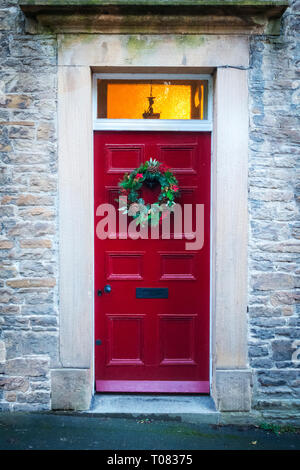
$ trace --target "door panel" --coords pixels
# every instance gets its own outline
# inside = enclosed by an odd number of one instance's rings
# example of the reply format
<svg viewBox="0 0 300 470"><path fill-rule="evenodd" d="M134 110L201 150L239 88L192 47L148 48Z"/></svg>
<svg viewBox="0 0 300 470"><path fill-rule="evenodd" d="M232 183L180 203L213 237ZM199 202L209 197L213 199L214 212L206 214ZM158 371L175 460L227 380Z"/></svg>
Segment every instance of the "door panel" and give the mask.
<svg viewBox="0 0 300 470"><path fill-rule="evenodd" d="M134 240L121 238L101 240L95 235L95 339L101 339L101 344L95 346L96 391L115 391L183 393L209 393L209 342L210 204L210 133L142 132L98 132L94 134L95 213L99 204L109 202L117 207L118 183L125 172L129 172L151 157L163 162L172 169L178 180L181 193L180 204L204 204L204 244L201 250L186 250L186 239L162 239ZM165 288L162 298L141 298L137 288ZM142 195L147 202L155 202L160 191L159 187L154 190L143 188ZM111 284L111 292L99 297L96 292L107 284ZM95 227L101 218L95 215Z"/></svg>

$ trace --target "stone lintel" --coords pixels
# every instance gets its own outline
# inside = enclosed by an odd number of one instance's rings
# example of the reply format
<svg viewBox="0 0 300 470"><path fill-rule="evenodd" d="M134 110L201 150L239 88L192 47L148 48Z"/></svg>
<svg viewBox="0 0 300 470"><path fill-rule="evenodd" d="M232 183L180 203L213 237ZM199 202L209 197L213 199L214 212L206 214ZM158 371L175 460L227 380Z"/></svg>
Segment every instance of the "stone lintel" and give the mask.
<svg viewBox="0 0 300 470"><path fill-rule="evenodd" d="M68 0L64 1L54 0L47 1L41 0L20 0L19 5L28 18L27 27L28 32L35 33L45 29L58 33L101 33L124 34L129 33L170 34L174 33L197 34L201 33L212 34L276 34L279 30L278 26L279 20L289 3L285 0L274 1L242 0L216 0L212 1L198 0L106 0L100 1L90 0L80 1Z"/></svg>
<svg viewBox="0 0 300 470"><path fill-rule="evenodd" d="M76 410L81 411L89 409L92 395L92 388L91 373L90 369L73 369L63 368L61 369L55 369L51 370L51 406L53 410Z"/></svg>
<svg viewBox="0 0 300 470"><path fill-rule="evenodd" d="M252 377L252 373L250 369L237 369L233 370L217 369L215 373L216 375L215 387L216 392L214 397L216 402L217 409L222 412L233 412L250 411L251 407L251 397Z"/></svg>

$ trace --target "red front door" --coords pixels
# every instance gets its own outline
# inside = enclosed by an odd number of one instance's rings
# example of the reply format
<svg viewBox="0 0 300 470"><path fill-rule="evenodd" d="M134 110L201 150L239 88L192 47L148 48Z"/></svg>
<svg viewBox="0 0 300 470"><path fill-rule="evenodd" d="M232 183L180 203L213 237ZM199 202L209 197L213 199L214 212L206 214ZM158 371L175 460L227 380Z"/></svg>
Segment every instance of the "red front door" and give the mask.
<svg viewBox="0 0 300 470"><path fill-rule="evenodd" d="M209 319L210 277L210 134L186 132L94 132L94 157L95 212L100 203L113 203L117 208L118 184L125 172L130 172L144 161L154 158L170 167L178 180L181 193L180 204L204 204L204 244L201 250L186 249L186 239L169 239L110 239L102 240L98 238L95 231L95 370L97 391L123 392L209 393ZM141 298L136 288L166 288L167 298ZM147 202L155 202L157 187L154 192L144 189L143 195ZM111 293L103 292L104 285L110 285ZM95 229L101 217L95 216ZM99 289L103 295L97 295Z"/></svg>

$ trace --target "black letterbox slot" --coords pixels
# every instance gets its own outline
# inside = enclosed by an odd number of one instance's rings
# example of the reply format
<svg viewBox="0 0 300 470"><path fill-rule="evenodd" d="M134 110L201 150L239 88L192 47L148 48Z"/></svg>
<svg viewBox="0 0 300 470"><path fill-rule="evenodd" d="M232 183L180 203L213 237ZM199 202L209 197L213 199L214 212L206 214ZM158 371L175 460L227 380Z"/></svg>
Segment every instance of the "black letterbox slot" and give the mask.
<svg viewBox="0 0 300 470"><path fill-rule="evenodd" d="M136 298L141 299L164 299L168 298L168 288L136 288Z"/></svg>

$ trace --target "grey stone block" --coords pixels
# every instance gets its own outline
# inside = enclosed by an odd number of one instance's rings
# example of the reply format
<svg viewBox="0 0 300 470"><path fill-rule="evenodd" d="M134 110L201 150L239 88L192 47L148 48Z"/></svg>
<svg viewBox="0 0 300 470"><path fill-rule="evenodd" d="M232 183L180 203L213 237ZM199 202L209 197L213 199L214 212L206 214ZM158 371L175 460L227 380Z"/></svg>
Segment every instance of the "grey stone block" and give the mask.
<svg viewBox="0 0 300 470"><path fill-rule="evenodd" d="M292 347L292 342L288 340L275 340L272 342L273 360L276 361L286 361L286 360L290 361L292 357L292 354L294 350Z"/></svg>
<svg viewBox="0 0 300 470"><path fill-rule="evenodd" d="M216 397L217 407L219 411L249 411L251 407L251 393L252 375L250 369L224 370L216 370Z"/></svg>
<svg viewBox="0 0 300 470"><path fill-rule="evenodd" d="M2 340L0 340L0 363L4 362L6 359L6 353L5 342Z"/></svg>
<svg viewBox="0 0 300 470"><path fill-rule="evenodd" d="M48 373L49 367L49 362L48 358L35 356L31 357L11 359L6 362L6 367L5 372L7 375L24 376L44 376Z"/></svg>
<svg viewBox="0 0 300 470"><path fill-rule="evenodd" d="M52 397L51 406L53 410L88 410L90 406L92 394L92 384L91 373L89 369L69 369L66 368L62 369L55 369L51 371L51 383Z"/></svg>
<svg viewBox="0 0 300 470"><path fill-rule="evenodd" d="M267 346L263 345L259 346L254 345L249 347L249 357L256 357L267 356L268 354L268 350Z"/></svg>

